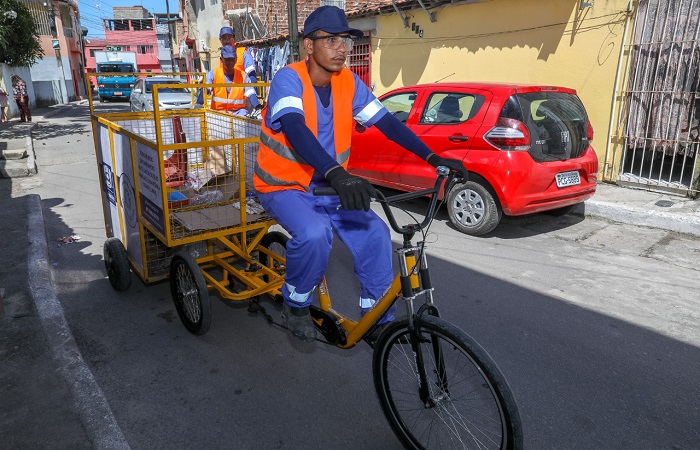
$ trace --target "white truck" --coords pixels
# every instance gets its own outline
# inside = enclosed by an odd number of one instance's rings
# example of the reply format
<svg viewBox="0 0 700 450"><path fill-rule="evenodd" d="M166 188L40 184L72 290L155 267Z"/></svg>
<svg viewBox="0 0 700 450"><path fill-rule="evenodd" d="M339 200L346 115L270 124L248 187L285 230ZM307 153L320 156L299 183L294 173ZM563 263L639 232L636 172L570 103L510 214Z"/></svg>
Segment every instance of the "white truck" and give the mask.
<svg viewBox="0 0 700 450"><path fill-rule="evenodd" d="M96 73L133 73L138 71L135 52L125 51L95 51ZM132 89L137 79L133 74L126 76L97 76L97 83L98 93L100 101L118 99L128 99Z"/></svg>

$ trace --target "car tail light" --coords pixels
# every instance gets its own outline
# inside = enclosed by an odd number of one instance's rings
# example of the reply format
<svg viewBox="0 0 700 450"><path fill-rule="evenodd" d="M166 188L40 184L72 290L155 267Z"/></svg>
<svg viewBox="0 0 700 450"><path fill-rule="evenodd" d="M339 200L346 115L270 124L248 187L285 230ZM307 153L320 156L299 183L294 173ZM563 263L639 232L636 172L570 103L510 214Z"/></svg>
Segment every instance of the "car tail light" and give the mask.
<svg viewBox="0 0 700 450"><path fill-rule="evenodd" d="M499 117L494 127L485 134L484 139L498 149L510 151L526 151L530 149L530 134L528 128L523 122L513 119L503 117Z"/></svg>
<svg viewBox="0 0 700 450"><path fill-rule="evenodd" d="M588 123L587 136L588 141L592 141L594 137L594 131L589 119Z"/></svg>

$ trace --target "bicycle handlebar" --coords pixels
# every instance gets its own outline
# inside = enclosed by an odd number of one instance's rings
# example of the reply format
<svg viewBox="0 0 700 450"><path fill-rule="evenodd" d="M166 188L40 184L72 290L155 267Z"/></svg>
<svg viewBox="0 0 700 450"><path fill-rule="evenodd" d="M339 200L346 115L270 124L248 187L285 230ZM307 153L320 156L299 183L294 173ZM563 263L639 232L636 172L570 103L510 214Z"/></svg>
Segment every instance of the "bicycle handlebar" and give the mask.
<svg viewBox="0 0 700 450"><path fill-rule="evenodd" d="M386 215L390 225L393 230L403 235L412 235L417 231L425 228L432 220L436 212L436 206L441 188L446 195L447 188L451 186L457 175L457 173L444 166L437 166L436 171L437 177L434 187L414 192L399 194L387 197L381 191L376 191L378 199ZM408 200L424 196L431 195L425 218L420 224L411 224L403 226L399 226L389 205L396 202ZM330 187L318 187L313 189L313 195L320 196L337 195L336 189ZM447 179L448 183L442 183Z"/></svg>

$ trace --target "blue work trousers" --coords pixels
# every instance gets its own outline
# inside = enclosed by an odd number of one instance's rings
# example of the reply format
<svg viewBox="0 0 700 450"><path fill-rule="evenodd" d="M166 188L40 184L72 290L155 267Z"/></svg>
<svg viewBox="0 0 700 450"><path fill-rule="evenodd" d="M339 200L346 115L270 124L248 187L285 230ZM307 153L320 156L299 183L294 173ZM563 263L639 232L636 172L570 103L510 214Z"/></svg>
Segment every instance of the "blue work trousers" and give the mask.
<svg viewBox="0 0 700 450"><path fill-rule="evenodd" d="M282 292L285 300L290 306L305 307L312 303L312 292L320 283L326 271L331 250L334 231L350 251L353 257L355 275L361 283L360 305L364 313L387 290L393 280L392 261L392 247L389 229L383 220L373 211L339 209L338 196L318 196L297 190L283 190L265 194L259 193L260 202L264 208L291 236L286 249L286 274ZM390 312L380 322L392 319Z"/></svg>

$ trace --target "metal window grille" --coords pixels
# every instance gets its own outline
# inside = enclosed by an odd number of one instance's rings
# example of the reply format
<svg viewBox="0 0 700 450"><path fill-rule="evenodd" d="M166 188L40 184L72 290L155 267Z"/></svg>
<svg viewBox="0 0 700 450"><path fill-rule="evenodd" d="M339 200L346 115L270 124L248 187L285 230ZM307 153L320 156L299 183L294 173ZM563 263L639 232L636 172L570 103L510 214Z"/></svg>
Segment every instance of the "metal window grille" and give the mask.
<svg viewBox="0 0 700 450"><path fill-rule="evenodd" d="M620 97L622 101L616 127L611 130L614 138L623 143L623 152L617 178L619 184L637 186L695 197L700 195L700 160L697 156L700 146L700 49L698 42L700 23L696 0L642 0L639 4L633 42L627 46L631 53L628 82Z"/></svg>
<svg viewBox="0 0 700 450"><path fill-rule="evenodd" d="M73 19L69 7L61 4L60 9L60 13L62 25L63 33L65 37L74 37L73 23Z"/></svg>
<svg viewBox="0 0 700 450"><path fill-rule="evenodd" d="M364 37L356 39L353 49L348 58L348 67L353 72L369 87L371 83L371 32L365 32Z"/></svg>
<svg viewBox="0 0 700 450"><path fill-rule="evenodd" d="M320 2L320 6L336 6L341 9L345 10L345 1L343 0L321 0Z"/></svg>
<svg viewBox="0 0 700 450"><path fill-rule="evenodd" d="M50 24L50 17L48 7L44 6L39 3L24 1L25 6L28 8L34 20L36 27L38 35L48 36L52 35Z"/></svg>

